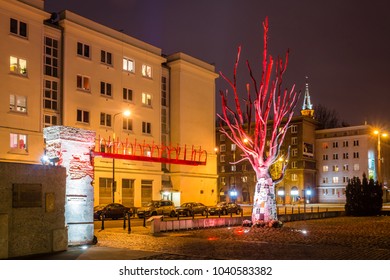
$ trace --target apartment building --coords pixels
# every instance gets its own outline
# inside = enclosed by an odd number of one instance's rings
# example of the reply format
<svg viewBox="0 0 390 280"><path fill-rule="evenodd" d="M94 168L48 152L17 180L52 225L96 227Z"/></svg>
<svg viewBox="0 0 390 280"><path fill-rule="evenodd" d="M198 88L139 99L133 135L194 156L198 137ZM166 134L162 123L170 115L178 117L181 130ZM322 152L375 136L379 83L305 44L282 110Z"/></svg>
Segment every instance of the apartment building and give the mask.
<svg viewBox="0 0 390 280"><path fill-rule="evenodd" d="M378 130L374 127L366 124L365 125L319 130L315 131L316 139L316 158L318 169L318 176L317 181L319 202L326 203L344 203L346 199L345 194L345 189L349 179L355 177L362 178L363 172L369 178L383 182L384 188L384 198L386 202L389 173L389 166L387 162L390 158L388 141L384 137L381 142L382 136L375 133ZM381 154L377 153L382 150Z"/></svg>
<svg viewBox="0 0 390 280"><path fill-rule="evenodd" d="M214 66L183 53L164 56L161 49L66 10L52 15L44 11L44 1L32 0L0 0L0 38L3 42L0 46L0 84L2 104L0 108L0 136L3 144L0 148L0 161L39 163L44 151L43 127L55 125L75 127L96 131L98 144L100 139L108 141L114 137L121 141L180 146L184 151L184 145L200 147L209 153L206 166L182 166L149 161L117 160L95 157L94 162L95 169L94 182L95 205L108 203L113 201L137 207L153 199L169 198L178 204L195 198L206 204L216 203L216 158L212 156L215 140L214 126L215 118L215 80L218 76L215 72Z"/></svg>

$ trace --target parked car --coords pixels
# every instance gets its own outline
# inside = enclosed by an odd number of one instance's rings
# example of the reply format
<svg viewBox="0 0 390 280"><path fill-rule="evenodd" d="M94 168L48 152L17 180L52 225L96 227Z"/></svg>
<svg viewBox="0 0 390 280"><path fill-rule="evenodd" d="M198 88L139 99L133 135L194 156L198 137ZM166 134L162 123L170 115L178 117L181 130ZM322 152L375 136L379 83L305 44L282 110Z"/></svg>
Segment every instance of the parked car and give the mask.
<svg viewBox="0 0 390 280"><path fill-rule="evenodd" d="M211 215L216 215L220 214L222 215L226 215L229 213L231 213L240 214L242 210L241 206L233 202L220 202L216 205L208 208L210 216Z"/></svg>
<svg viewBox="0 0 390 280"><path fill-rule="evenodd" d="M101 220L103 215L105 219L110 218L114 220L121 218L123 218L127 213L131 213L132 211L130 208L118 203L112 203L105 205L106 204L99 205L94 207L94 219L96 219Z"/></svg>
<svg viewBox="0 0 390 280"><path fill-rule="evenodd" d="M137 213L138 218L151 217L149 216L163 215L172 217L176 216L176 209L173 202L168 200L154 200L149 203L144 207L142 207L138 208Z"/></svg>
<svg viewBox="0 0 390 280"><path fill-rule="evenodd" d="M187 216L191 216L196 214L200 214L203 216L205 216L206 215L208 210L206 206L204 204L196 202L189 202L179 205L181 206L176 208L177 215Z"/></svg>

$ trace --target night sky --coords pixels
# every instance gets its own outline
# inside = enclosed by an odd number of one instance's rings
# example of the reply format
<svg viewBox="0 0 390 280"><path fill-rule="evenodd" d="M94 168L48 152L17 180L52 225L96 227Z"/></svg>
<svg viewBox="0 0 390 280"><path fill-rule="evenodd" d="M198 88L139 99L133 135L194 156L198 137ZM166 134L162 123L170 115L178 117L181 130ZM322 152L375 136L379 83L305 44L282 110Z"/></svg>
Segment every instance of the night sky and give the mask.
<svg viewBox="0 0 390 280"><path fill-rule="evenodd" d="M366 121L370 124L390 128L390 15L390 1L382 0L378 1L334 0L321 1L305 0L294 1L268 0L225 0L221 1L209 0L184 1L177 0L46 0L46 10L51 13L66 9L97 22L125 33L162 49L163 53L168 55L177 52L182 52L215 65L217 72L221 71L231 78L238 45L243 47L239 72L245 82L250 82L244 62L248 58L253 68L261 69L263 38L262 22L267 15L269 19L269 55L284 57L286 50L290 49L289 65L286 73L284 86L290 88L293 83L302 92L308 75L312 104L320 104L338 113L340 120L345 121L352 125L360 125ZM219 77L216 84L217 91L224 90L229 86ZM217 101L217 112L220 112L220 103Z"/></svg>

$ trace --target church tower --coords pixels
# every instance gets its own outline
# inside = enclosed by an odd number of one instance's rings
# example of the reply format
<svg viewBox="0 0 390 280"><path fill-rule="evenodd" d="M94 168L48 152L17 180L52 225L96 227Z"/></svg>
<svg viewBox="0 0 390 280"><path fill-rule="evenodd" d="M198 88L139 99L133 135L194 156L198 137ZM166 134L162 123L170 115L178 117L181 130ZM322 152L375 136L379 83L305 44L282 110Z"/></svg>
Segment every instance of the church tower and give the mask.
<svg viewBox="0 0 390 280"><path fill-rule="evenodd" d="M304 99L302 108L301 113L302 116L311 117L309 118L314 118L314 111L312 103L311 105L309 90L308 77L306 77L306 85Z"/></svg>

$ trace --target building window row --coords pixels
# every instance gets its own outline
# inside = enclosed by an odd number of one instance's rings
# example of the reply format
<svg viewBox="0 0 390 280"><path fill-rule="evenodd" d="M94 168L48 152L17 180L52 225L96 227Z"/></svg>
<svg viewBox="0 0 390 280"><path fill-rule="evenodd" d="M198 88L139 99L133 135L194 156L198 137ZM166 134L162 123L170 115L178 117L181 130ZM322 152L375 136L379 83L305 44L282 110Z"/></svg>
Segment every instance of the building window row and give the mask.
<svg viewBox="0 0 390 280"><path fill-rule="evenodd" d="M91 59L91 46L87 44L81 42L77 42L77 55L82 58ZM122 70L127 72L134 73L135 73L135 60L127 57L123 57L122 60ZM101 50L100 53L100 62L111 67L113 67L113 54L110 52L105 50ZM152 79L152 66L146 64L142 64L141 68L141 72L142 76L148 78Z"/></svg>

